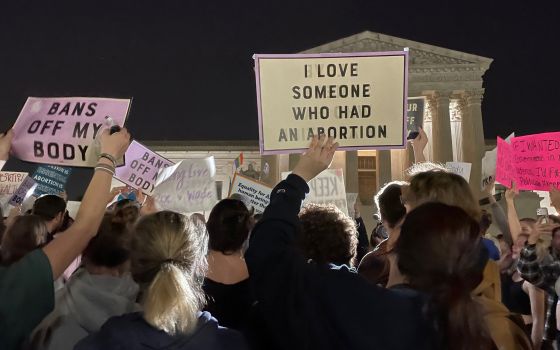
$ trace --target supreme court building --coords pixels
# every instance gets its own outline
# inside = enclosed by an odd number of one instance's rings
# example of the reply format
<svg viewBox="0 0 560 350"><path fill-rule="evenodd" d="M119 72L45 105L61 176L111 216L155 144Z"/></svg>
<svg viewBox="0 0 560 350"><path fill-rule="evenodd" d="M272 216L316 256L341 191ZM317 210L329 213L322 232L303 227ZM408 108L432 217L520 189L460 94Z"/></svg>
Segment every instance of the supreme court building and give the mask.
<svg viewBox="0 0 560 350"><path fill-rule="evenodd" d="M484 91L482 87L484 74L491 64L492 59L368 31L309 49L302 53L400 51L409 47L409 97L424 97L424 128L430 140L426 151L426 159L438 162L455 161L472 163L471 186L477 195L480 190L481 159L485 149L485 144L481 108ZM292 170L300 155L286 155L260 156L258 141L207 141L202 142L168 142L148 141L142 142L163 156L173 161L191 158L197 158L213 155L216 159L218 196L226 197L235 158L243 151L245 160L242 170L245 174L274 186L280 179L282 172ZM412 151L407 150L360 151L337 152L332 167L344 169L346 191L359 193L359 197L363 205L371 205L373 195L384 183L404 178L404 171L412 162Z"/></svg>

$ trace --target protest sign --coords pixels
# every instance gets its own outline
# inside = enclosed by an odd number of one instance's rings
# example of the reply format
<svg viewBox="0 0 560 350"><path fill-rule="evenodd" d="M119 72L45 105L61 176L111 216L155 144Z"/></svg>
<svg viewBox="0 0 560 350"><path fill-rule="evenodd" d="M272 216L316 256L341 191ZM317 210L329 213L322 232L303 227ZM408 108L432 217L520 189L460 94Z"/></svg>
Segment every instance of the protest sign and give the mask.
<svg viewBox="0 0 560 350"><path fill-rule="evenodd" d="M499 137L497 139L497 151L496 174L496 181L509 188L511 187L512 181L516 181L516 177L515 168L513 165L513 153L512 146L505 141Z"/></svg>
<svg viewBox="0 0 560 350"><path fill-rule="evenodd" d="M122 127L126 119L130 104L130 99L119 99L76 97L46 98L29 97L26 102L13 128L14 136L12 143L12 154L22 160L38 163L53 164L82 167L93 167L97 162L97 154L93 144L96 137L106 123L106 117L110 117L116 124Z"/></svg>
<svg viewBox="0 0 560 350"><path fill-rule="evenodd" d="M523 136L513 138L511 142L512 155L512 166L516 169L510 173L516 180L519 189L524 190L540 190L544 191L549 190L551 186L558 188L560 187L560 132L554 132Z"/></svg>
<svg viewBox="0 0 560 350"><path fill-rule="evenodd" d="M244 197L248 203L254 207L256 213L263 213L270 201L270 195L273 188L253 179L239 174L235 174L232 184L230 195L236 193Z"/></svg>
<svg viewBox="0 0 560 350"><path fill-rule="evenodd" d="M182 213L191 213L211 210L217 201L217 193L214 178L216 171L214 158L212 157L201 159L190 159L181 161L174 165L161 169L155 184L153 195L157 207L162 210L170 210Z"/></svg>
<svg viewBox="0 0 560 350"><path fill-rule="evenodd" d="M9 211L8 202L24 180L29 174L25 172L0 172L0 207L6 216L8 211Z"/></svg>
<svg viewBox="0 0 560 350"><path fill-rule="evenodd" d="M356 202L358 197L358 193L346 193L347 205L348 210L348 214L350 217L354 217L355 213L354 212L354 206Z"/></svg>
<svg viewBox="0 0 560 350"><path fill-rule="evenodd" d="M446 168L453 173L461 176L468 182L470 181L470 177L472 164L471 163L457 162L447 162L446 164Z"/></svg>
<svg viewBox="0 0 560 350"><path fill-rule="evenodd" d="M26 199L32 195L37 185L35 181L31 177L27 176L13 195L9 201L9 204L15 206L23 204Z"/></svg>
<svg viewBox="0 0 560 350"><path fill-rule="evenodd" d="M308 183L310 191L303 203L332 204L341 210L344 214L348 215L348 205L345 188L343 173L342 169L326 169L314 178ZM282 172L282 178L284 179L291 173L289 172Z"/></svg>
<svg viewBox="0 0 560 350"><path fill-rule="evenodd" d="M69 168L51 165L40 165L33 174L32 177L37 184L35 191L35 195L39 196L45 194L53 194L58 195L65 190L66 183L73 169Z"/></svg>
<svg viewBox="0 0 560 350"><path fill-rule="evenodd" d="M306 150L313 135L325 134L336 138L340 145L339 150L406 148L406 120L408 69L408 51L393 52L307 54L285 55L255 55L255 65L259 122L260 150L262 154L295 153Z"/></svg>
<svg viewBox="0 0 560 350"><path fill-rule="evenodd" d="M115 177L124 183L134 188L142 190L146 195L152 195L159 169L168 167L174 163L147 148L143 145L136 141L132 141L125 154L124 158L125 164L115 169Z"/></svg>
<svg viewBox="0 0 560 350"><path fill-rule="evenodd" d="M77 215L77 213L81 204L81 202L77 201L68 201L67 204L66 208L70 217L74 219L76 219Z"/></svg>
<svg viewBox="0 0 560 350"><path fill-rule="evenodd" d="M497 147L490 151L486 151L484 157L482 158L481 177L481 187L482 191L492 180L495 180L496 176L497 149ZM511 133L505 140L506 142L510 143L512 138L515 137L515 133Z"/></svg>
<svg viewBox="0 0 560 350"><path fill-rule="evenodd" d="M421 127L422 129L423 123L424 114L425 98L423 97L412 97L408 98L407 109L407 129L409 134L412 132L418 132Z"/></svg>

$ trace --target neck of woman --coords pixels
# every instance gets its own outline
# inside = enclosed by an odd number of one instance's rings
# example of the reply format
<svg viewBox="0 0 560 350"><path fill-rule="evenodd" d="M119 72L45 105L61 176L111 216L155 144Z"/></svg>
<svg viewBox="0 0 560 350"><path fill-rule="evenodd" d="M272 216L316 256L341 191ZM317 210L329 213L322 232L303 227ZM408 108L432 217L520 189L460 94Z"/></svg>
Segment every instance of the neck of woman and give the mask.
<svg viewBox="0 0 560 350"><path fill-rule="evenodd" d="M210 250L208 254L208 271L206 275L207 278L216 282L227 284L234 284L242 281L248 278L249 276L248 270L241 250L225 254L222 252Z"/></svg>

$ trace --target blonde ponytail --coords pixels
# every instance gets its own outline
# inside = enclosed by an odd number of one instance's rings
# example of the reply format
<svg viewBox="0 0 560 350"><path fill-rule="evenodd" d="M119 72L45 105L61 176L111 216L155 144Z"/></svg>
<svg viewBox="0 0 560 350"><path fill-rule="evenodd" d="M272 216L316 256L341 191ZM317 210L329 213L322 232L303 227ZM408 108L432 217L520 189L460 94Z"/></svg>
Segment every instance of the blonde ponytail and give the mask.
<svg viewBox="0 0 560 350"><path fill-rule="evenodd" d="M203 303L203 292L193 281L189 281L189 277L177 267L171 263L164 263L152 282L145 294L142 302L144 309L144 317L149 324L170 334L183 334L192 332L196 326L197 322L198 312L202 307Z"/></svg>
<svg viewBox="0 0 560 350"><path fill-rule="evenodd" d="M186 216L174 212L164 211L144 217L136 224L131 253L131 270L133 277L141 286L142 297L141 301L144 311L144 318L149 324L172 335L190 333L196 328L198 315L204 304L204 294L202 290L202 283L206 268L206 258L208 239L204 226L195 224Z"/></svg>

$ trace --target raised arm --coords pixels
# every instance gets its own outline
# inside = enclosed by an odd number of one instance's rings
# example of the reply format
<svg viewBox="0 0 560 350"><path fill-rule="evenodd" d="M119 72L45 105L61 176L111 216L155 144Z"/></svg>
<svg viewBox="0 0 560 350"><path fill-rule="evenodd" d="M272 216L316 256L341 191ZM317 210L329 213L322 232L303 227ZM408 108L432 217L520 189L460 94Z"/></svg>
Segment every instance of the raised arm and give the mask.
<svg viewBox="0 0 560 350"><path fill-rule="evenodd" d="M428 143L428 139L427 135L423 129L424 128L419 128L419 133L417 137L415 139L410 141L413 149L414 157L414 162L416 163L425 162L426 160L424 153L424 149L425 149Z"/></svg>
<svg viewBox="0 0 560 350"><path fill-rule="evenodd" d="M500 205L499 205L494 197L493 192L495 185L495 180L493 179L484 187L484 193L490 202L490 206L494 220L496 224L500 230L509 246L513 245L514 242L512 237L508 223L508 220L504 211Z"/></svg>
<svg viewBox="0 0 560 350"><path fill-rule="evenodd" d="M560 191L558 188L552 187L551 188L549 192L549 193L551 204L556 210L559 214L560 212Z"/></svg>
<svg viewBox="0 0 560 350"><path fill-rule="evenodd" d="M520 274L523 279L537 287L543 289L549 293L555 294L555 284L560 275L560 261L556 260L543 264L537 253L537 243L542 235L550 234L559 225L551 224L536 224L529 234L527 244L521 251L517 267Z"/></svg>
<svg viewBox="0 0 560 350"><path fill-rule="evenodd" d="M106 209L108 195L110 190L112 174L107 171L96 169L88 187L86 191L75 221L68 230L58 235L56 239L43 248L43 250L49 260L55 281L61 275L72 261L84 250L88 243L96 234ZM124 127L122 130L109 136L109 131L105 130L101 137L101 152L111 155L116 159L120 158L124 153L128 147L130 140L130 135ZM100 158L99 162L105 166L113 167L114 166L110 160L105 158Z"/></svg>
<svg viewBox="0 0 560 350"><path fill-rule="evenodd" d="M0 135L0 170L2 169L7 160L8 160L11 146L11 142L13 138L13 130L11 129L6 132L1 134Z"/></svg>
<svg viewBox="0 0 560 350"><path fill-rule="evenodd" d="M516 210L515 203L515 198L518 194L517 186L514 181L511 188L507 189L505 194L507 206L507 215L509 227L511 235L512 241L515 242L519 236L521 234L522 230L518 215Z"/></svg>
<svg viewBox="0 0 560 350"><path fill-rule="evenodd" d="M307 152L303 154L290 176L279 184L272 190L270 203L264 212L262 218L254 229L251 238L249 248L245 256L252 280L258 284L261 275L270 273L269 266L273 265L283 268L281 259L294 252L293 247L297 227L299 223L298 214L306 194L310 190L306 183L328 167L331 162L338 144L334 144L332 139L326 140L323 135L320 139L314 138ZM295 259L287 258L288 262L293 263Z"/></svg>

